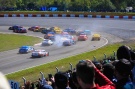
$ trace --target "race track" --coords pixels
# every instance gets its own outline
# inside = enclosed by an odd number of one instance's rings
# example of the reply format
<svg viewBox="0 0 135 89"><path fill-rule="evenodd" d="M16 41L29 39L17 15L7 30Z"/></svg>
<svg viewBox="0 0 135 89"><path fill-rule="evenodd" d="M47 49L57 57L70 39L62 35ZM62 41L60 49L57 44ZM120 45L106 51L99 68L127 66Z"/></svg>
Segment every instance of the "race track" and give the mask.
<svg viewBox="0 0 135 89"><path fill-rule="evenodd" d="M34 17L27 18L29 17L18 18L16 17L12 18L6 17L8 18L0 18L0 32L5 33L12 33L12 31L9 31L8 28L9 26L16 25L21 25L27 27L33 26L35 25L44 26L42 27L58 26L62 28L62 29L66 28L85 29L89 29L93 32L91 33L100 33L102 37L101 41L91 41L91 36L88 38L90 39L85 42L77 42L77 44L72 46L65 47L57 45L57 44L47 47L43 47L39 45L33 46L37 49L44 49L50 52L50 56L42 58L36 59L30 59L31 53L20 55L21 54L17 54L18 50L18 49L2 52L0 54L0 71L4 73L5 74L11 73L16 71L39 65L60 59L66 57L81 53L87 51L93 50L103 45L108 42L109 43L113 43L125 40L128 40L135 37L134 29L135 27L134 25L135 21L133 20L128 20L108 19L101 19L81 18L59 18L55 17L49 18L40 17L32 18ZM29 32L25 34L27 35L31 35L41 37L45 34L41 34L40 32L35 32L27 31Z"/></svg>

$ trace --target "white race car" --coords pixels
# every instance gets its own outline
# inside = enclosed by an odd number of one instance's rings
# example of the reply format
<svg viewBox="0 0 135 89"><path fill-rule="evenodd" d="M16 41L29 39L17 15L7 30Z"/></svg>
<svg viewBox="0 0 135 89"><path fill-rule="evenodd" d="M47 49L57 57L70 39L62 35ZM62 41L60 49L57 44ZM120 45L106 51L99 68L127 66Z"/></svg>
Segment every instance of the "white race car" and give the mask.
<svg viewBox="0 0 135 89"><path fill-rule="evenodd" d="M31 57L32 55L32 58L42 57L49 56L49 52L48 52L44 50L35 50L34 52L33 50Z"/></svg>
<svg viewBox="0 0 135 89"><path fill-rule="evenodd" d="M42 43L42 46L52 45L53 43L53 41L48 39L44 39Z"/></svg>

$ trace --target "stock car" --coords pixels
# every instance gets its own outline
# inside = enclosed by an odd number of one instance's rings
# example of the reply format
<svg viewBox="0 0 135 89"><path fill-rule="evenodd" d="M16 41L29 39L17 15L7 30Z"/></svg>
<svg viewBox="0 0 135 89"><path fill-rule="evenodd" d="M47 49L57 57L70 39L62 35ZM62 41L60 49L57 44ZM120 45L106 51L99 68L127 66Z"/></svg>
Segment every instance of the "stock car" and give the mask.
<svg viewBox="0 0 135 89"><path fill-rule="evenodd" d="M76 44L76 42L71 39L67 39L63 41L63 46L70 46Z"/></svg>
<svg viewBox="0 0 135 89"><path fill-rule="evenodd" d="M99 41L101 38L100 34L93 34L92 39L92 41Z"/></svg>
<svg viewBox="0 0 135 89"><path fill-rule="evenodd" d="M9 27L9 30L14 30L20 28L22 28L22 26L16 25Z"/></svg>
<svg viewBox="0 0 135 89"><path fill-rule="evenodd" d="M44 39L42 42L42 46L52 45L53 43L53 41L49 39Z"/></svg>
<svg viewBox="0 0 135 89"><path fill-rule="evenodd" d="M41 30L41 33L46 34L49 32L55 32L49 29L51 28L45 28Z"/></svg>
<svg viewBox="0 0 135 89"><path fill-rule="evenodd" d="M82 30L80 30L76 32L76 36L78 36L83 33L85 32Z"/></svg>
<svg viewBox="0 0 135 89"><path fill-rule="evenodd" d="M57 34L61 34L62 32L61 28L56 26L52 27L51 26L50 30L55 32Z"/></svg>
<svg viewBox="0 0 135 89"><path fill-rule="evenodd" d="M84 30L83 32L87 35L91 35L91 31L89 30Z"/></svg>
<svg viewBox="0 0 135 89"><path fill-rule="evenodd" d="M33 58L35 58L40 57L38 58L42 57L49 56L49 52L45 51L47 50L42 50L38 49L40 50L36 50L32 52L31 57Z"/></svg>
<svg viewBox="0 0 135 89"><path fill-rule="evenodd" d="M21 46L19 50L19 52L20 54L27 53L34 51L34 48L31 46Z"/></svg>
<svg viewBox="0 0 135 89"><path fill-rule="evenodd" d="M69 28L65 29L64 28L63 32L67 32L72 35L75 35L76 34L76 30Z"/></svg>
<svg viewBox="0 0 135 89"><path fill-rule="evenodd" d="M64 32L64 31L60 34L63 35L69 35L69 33L68 32Z"/></svg>
<svg viewBox="0 0 135 89"><path fill-rule="evenodd" d="M89 38L88 37L85 33L81 33L78 37L78 41L85 41Z"/></svg>
<svg viewBox="0 0 135 89"><path fill-rule="evenodd" d="M27 33L27 30L24 28L17 28L13 30L13 32L18 33Z"/></svg>
<svg viewBox="0 0 135 89"><path fill-rule="evenodd" d="M44 35L44 39L49 39L53 41L55 40L55 33L53 32L47 32L49 33Z"/></svg>
<svg viewBox="0 0 135 89"><path fill-rule="evenodd" d="M33 26L27 29L30 31L35 31L35 32L39 30L40 30L40 26Z"/></svg>
<svg viewBox="0 0 135 89"><path fill-rule="evenodd" d="M74 42L75 44L77 40L75 36L69 35L62 35L62 38L69 39L73 40Z"/></svg>

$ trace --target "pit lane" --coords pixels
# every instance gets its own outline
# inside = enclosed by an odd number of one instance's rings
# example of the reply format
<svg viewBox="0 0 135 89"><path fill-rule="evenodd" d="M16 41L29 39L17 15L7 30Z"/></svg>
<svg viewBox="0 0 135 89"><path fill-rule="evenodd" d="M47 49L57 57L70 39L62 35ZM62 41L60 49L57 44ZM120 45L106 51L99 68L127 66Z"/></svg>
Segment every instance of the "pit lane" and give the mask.
<svg viewBox="0 0 135 89"><path fill-rule="evenodd" d="M16 71L39 65L53 61L66 57L74 55L80 53L96 49L96 48L100 47L105 44L108 39L109 44L113 43L118 42L125 40L129 40L130 38L134 38L135 34L134 32L133 34L134 28L134 20L123 20L105 19L99 19L81 18L57 18L55 17L49 18L35 17L37 18L29 17L31 18L26 17L20 18L14 17L16 18L0 18L0 32L5 33L12 33L12 31L9 31L8 28L9 26L16 25L21 25L27 27L34 26L32 25L47 26L47 27L54 26L58 26L64 29L65 28L85 29L89 29L93 32L91 33L100 33L102 37L101 41L91 41L91 37L85 42L77 42L77 44L75 45L66 47L54 45L48 47L43 47L39 45L33 46L37 49L44 49L50 52L50 56L48 57L41 58L37 59L32 59L30 58L31 54L22 54L24 55L17 54L18 50L18 49L2 52L0 54L0 71L4 73L5 74L11 73ZM27 35L31 35L41 37L45 34L41 34L40 32L35 32L27 31L29 32L25 34Z"/></svg>

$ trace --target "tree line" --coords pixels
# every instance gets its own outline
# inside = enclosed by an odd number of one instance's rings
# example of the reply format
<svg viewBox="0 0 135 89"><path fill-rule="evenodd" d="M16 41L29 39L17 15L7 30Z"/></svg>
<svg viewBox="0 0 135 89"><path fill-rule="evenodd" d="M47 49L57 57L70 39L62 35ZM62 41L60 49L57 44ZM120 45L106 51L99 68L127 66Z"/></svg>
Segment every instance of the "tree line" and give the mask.
<svg viewBox="0 0 135 89"><path fill-rule="evenodd" d="M43 6L47 8L52 7L57 7L58 9L58 11L63 11L67 10L72 11L113 11L115 10L120 11L125 10L126 7L131 7L135 8L135 0L0 0L0 10L40 10L39 8Z"/></svg>

